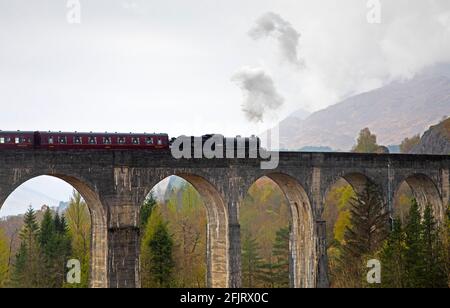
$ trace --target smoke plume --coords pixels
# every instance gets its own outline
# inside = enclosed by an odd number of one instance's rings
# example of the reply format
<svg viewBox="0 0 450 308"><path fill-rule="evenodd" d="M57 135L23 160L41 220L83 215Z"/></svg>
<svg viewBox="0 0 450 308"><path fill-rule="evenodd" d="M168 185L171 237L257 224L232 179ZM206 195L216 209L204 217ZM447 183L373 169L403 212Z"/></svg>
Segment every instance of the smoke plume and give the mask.
<svg viewBox="0 0 450 308"><path fill-rule="evenodd" d="M264 118L268 111L274 111L281 107L284 102L284 98L278 93L273 80L262 68L256 68L244 67L237 72L232 78L232 80L237 86L241 88L244 97L244 101L242 105L242 110L245 114L248 120L252 122L263 122Z"/></svg>
<svg viewBox="0 0 450 308"><path fill-rule="evenodd" d="M250 37L256 40L269 37L273 38L277 40L283 57L288 62L300 67L304 65L303 60L299 58L298 51L299 40L301 35L292 25L277 14L269 12L259 18L256 22L255 27L251 29L249 33Z"/></svg>

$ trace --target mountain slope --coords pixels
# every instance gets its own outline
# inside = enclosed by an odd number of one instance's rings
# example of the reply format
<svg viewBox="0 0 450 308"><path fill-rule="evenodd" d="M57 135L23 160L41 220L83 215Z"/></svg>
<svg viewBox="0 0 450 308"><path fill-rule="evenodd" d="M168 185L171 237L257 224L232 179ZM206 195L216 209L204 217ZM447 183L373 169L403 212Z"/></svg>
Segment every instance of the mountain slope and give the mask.
<svg viewBox="0 0 450 308"><path fill-rule="evenodd" d="M289 117L280 123L280 135L281 149L298 149L308 146L328 146L338 150L350 150L354 143L359 131L363 128L368 127L378 136L378 143L387 145L400 144L403 139L421 133L431 125L438 122L446 115L450 115L450 65L443 65L435 69L430 70L410 80L402 82L396 82L376 90L351 97L326 109L314 113L304 120L293 117Z"/></svg>
<svg viewBox="0 0 450 308"><path fill-rule="evenodd" d="M419 144L414 147L411 152L413 154L435 154L450 155L450 119L447 119L439 124L431 127L429 130L424 133Z"/></svg>

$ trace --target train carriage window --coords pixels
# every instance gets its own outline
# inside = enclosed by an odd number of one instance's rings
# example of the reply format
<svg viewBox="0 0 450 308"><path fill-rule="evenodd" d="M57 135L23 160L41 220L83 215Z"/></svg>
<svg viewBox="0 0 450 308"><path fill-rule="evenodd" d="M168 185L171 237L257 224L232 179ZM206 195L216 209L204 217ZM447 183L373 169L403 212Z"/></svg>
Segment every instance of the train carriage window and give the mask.
<svg viewBox="0 0 450 308"><path fill-rule="evenodd" d="M97 138L95 137L89 137L89 144L94 145L92 144L97 144Z"/></svg>
<svg viewBox="0 0 450 308"><path fill-rule="evenodd" d="M149 145L153 145L154 143L153 138L149 137L147 137L146 140L146 144Z"/></svg>
<svg viewBox="0 0 450 308"><path fill-rule="evenodd" d="M82 144L82 138L79 136L75 136L73 140L74 145L75 144L79 144L78 145Z"/></svg>
<svg viewBox="0 0 450 308"><path fill-rule="evenodd" d="M54 142L54 140L52 136L48 138L48 142L49 144L53 144Z"/></svg>
<svg viewBox="0 0 450 308"><path fill-rule="evenodd" d="M140 139L136 137L133 137L132 140L133 145L139 145L140 143Z"/></svg>
<svg viewBox="0 0 450 308"><path fill-rule="evenodd" d="M20 143L20 139L21 138L17 137L15 139L15 144L19 144Z"/></svg>
<svg viewBox="0 0 450 308"><path fill-rule="evenodd" d="M162 145L162 139L158 139L158 145Z"/></svg>
<svg viewBox="0 0 450 308"><path fill-rule="evenodd" d="M103 140L103 144L110 145L112 142L111 137L104 137Z"/></svg>
<svg viewBox="0 0 450 308"><path fill-rule="evenodd" d="M4 144L5 142L5 138L4 137L0 137L0 144Z"/></svg>
<svg viewBox="0 0 450 308"><path fill-rule="evenodd" d="M119 137L118 139L118 143L122 145L125 144L126 140L125 137Z"/></svg>
<svg viewBox="0 0 450 308"><path fill-rule="evenodd" d="M59 137L58 140L59 144L67 144L67 137L63 136L65 137Z"/></svg>

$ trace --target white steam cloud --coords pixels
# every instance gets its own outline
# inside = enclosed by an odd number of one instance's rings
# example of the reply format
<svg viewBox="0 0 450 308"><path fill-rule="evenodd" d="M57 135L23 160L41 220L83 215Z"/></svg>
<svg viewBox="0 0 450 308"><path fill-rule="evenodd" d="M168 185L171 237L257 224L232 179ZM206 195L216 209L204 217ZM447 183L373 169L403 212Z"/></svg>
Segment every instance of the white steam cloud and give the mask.
<svg viewBox="0 0 450 308"><path fill-rule="evenodd" d="M272 12L269 12L262 16L256 21L256 26L249 31L249 36L255 40L270 37L276 39L278 42L283 58L290 63L300 67L304 65L303 60L299 58L298 51L299 40L301 35L293 26L279 15Z"/></svg>
<svg viewBox="0 0 450 308"><path fill-rule="evenodd" d="M244 101L242 105L242 110L245 114L247 119L252 122L263 122L266 114L270 111L275 111L281 107L284 102L284 98L278 93L273 80L262 68L256 68L244 67L237 72L232 78L232 80L237 86L241 88L244 97Z"/></svg>

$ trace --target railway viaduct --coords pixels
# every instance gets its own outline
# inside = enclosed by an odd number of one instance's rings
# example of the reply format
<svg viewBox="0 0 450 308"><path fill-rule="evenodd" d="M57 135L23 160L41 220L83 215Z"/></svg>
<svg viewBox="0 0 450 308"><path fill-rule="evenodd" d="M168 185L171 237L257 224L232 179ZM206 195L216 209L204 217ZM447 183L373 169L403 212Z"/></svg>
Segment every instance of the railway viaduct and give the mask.
<svg viewBox="0 0 450 308"><path fill-rule="evenodd" d="M279 167L274 170L261 170L259 159L174 159L169 151L158 152L146 151L86 151L2 150L0 154L0 206L18 186L37 176L48 175L62 179L79 191L88 204L92 216L91 287L139 287L139 211L144 199L155 185L170 175L176 175L191 183L199 192L206 206L208 223L207 234L208 287L241 287L241 277L239 207L251 185L264 176L271 178L283 191L290 207L292 227L290 249L292 263L291 270L291 283L293 287L327 287L326 224L322 219L325 196L334 183L343 177L356 190L361 189L368 180L377 185L388 207L392 210L395 194L400 185L405 182L409 184L420 204L431 204L437 216L443 219L446 206L449 202L450 189L449 184L450 156L416 156L408 155L332 153L305 153L281 152Z"/></svg>

